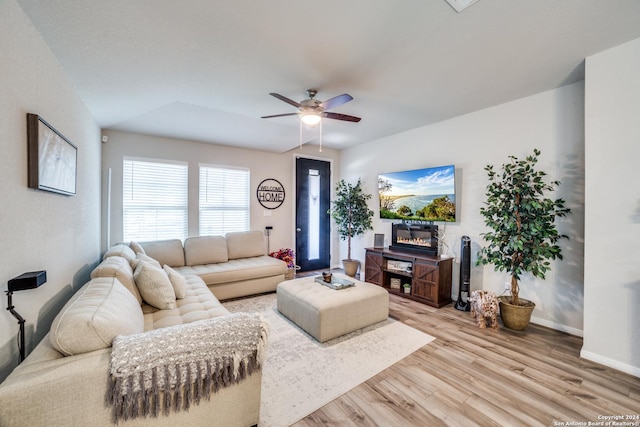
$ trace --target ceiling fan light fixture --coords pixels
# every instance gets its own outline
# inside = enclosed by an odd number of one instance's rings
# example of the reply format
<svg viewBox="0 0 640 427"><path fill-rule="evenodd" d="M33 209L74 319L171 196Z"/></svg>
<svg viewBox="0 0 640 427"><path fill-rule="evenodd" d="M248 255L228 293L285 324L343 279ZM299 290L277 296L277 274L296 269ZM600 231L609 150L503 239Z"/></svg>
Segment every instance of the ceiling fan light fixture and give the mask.
<svg viewBox="0 0 640 427"><path fill-rule="evenodd" d="M301 115L301 121L306 124L312 126L314 126L318 124L321 120L321 116L317 114L313 113L305 113Z"/></svg>

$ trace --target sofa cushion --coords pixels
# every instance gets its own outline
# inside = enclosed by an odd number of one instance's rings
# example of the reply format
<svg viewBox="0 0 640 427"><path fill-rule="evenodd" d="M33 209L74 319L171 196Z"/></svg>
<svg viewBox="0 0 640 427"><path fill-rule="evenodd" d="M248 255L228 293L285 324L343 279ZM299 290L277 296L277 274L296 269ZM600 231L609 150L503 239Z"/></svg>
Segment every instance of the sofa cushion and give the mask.
<svg viewBox="0 0 640 427"><path fill-rule="evenodd" d="M124 244L118 244L109 248L104 254L103 259L113 256L119 256L124 258L131 263L136 260L136 254L131 248Z"/></svg>
<svg viewBox="0 0 640 427"><path fill-rule="evenodd" d="M211 264L192 266L187 266L175 269L183 275L199 275L207 285L211 285L248 280L279 275L284 275L287 271L287 266L285 262L266 255L262 256L238 259L229 261L225 263Z"/></svg>
<svg viewBox="0 0 640 427"><path fill-rule="evenodd" d="M176 308L172 309L160 310L143 304L142 308L144 313L145 331L207 319L213 318L225 315L230 313L222 305L198 276L190 275L185 276L186 286L185 298L176 300Z"/></svg>
<svg viewBox="0 0 640 427"><path fill-rule="evenodd" d="M176 297L170 280L166 272L160 267L148 262L143 261L139 261L134 272L134 279L140 293L144 301L153 306L159 309L171 309L176 307Z"/></svg>
<svg viewBox="0 0 640 427"><path fill-rule="evenodd" d="M144 318L140 305L133 295L114 277L102 277L93 279L85 285L68 301L52 323L49 339L52 346L62 354L68 356L110 347L113 340L117 335L127 335L139 333L144 331Z"/></svg>
<svg viewBox="0 0 640 427"><path fill-rule="evenodd" d="M168 240L156 241L140 243L144 250L145 254L158 261L162 265L166 264L172 267L179 267L185 265L184 251L182 241L178 239L172 239Z"/></svg>
<svg viewBox="0 0 640 427"><path fill-rule="evenodd" d="M177 299L183 299L186 294L186 279L180 274L172 268L167 265L163 265L163 269L167 274L172 285L176 298Z"/></svg>
<svg viewBox="0 0 640 427"><path fill-rule="evenodd" d="M200 236L187 238L184 243L185 261L185 265L189 266L206 264L219 263L228 261L227 242L223 236Z"/></svg>
<svg viewBox="0 0 640 427"><path fill-rule="evenodd" d="M110 256L102 261L91 273L91 278L93 279L99 277L116 277L122 285L133 294L137 301L141 303L142 299L135 283L131 266L128 260L119 256Z"/></svg>
<svg viewBox="0 0 640 427"><path fill-rule="evenodd" d="M249 231L245 232L230 232L225 235L227 243L228 259L231 260L265 255L266 253L265 239L262 231Z"/></svg>

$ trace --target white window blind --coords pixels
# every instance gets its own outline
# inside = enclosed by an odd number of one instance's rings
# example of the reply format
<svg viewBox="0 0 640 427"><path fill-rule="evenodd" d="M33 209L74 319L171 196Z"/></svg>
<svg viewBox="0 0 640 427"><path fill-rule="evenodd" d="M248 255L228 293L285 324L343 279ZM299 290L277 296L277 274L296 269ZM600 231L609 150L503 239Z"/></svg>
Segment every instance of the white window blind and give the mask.
<svg viewBox="0 0 640 427"><path fill-rule="evenodd" d="M145 241L177 238L182 240L187 237L188 215L188 165L181 163L157 162L125 159L123 171L123 235L124 241Z"/></svg>
<svg viewBox="0 0 640 427"><path fill-rule="evenodd" d="M200 236L211 235L221 235L227 232L240 231L248 231L250 225L249 194L250 178L248 169L229 168L212 166L200 166L199 175L199 232Z"/></svg>

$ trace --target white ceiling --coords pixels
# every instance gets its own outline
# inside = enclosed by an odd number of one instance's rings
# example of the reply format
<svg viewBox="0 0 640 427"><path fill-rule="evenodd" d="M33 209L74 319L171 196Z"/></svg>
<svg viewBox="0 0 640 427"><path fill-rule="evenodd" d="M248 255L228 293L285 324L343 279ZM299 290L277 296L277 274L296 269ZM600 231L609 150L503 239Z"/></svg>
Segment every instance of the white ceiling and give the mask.
<svg viewBox="0 0 640 427"><path fill-rule="evenodd" d="M355 99L331 111L363 117L360 123L323 120L323 145L337 150L575 82L584 78L584 58L640 36L640 0L479 0L459 14L443 0L326 0L315 2L304 0L209 0L169 1L147 0L17 0L61 63L100 126L106 128L278 152L297 147L301 134L296 116L261 120L262 115L296 112L294 107L268 95L273 91L300 102L308 88L318 89L317 99L322 100L347 92ZM303 140L317 143L317 133L305 129Z"/></svg>

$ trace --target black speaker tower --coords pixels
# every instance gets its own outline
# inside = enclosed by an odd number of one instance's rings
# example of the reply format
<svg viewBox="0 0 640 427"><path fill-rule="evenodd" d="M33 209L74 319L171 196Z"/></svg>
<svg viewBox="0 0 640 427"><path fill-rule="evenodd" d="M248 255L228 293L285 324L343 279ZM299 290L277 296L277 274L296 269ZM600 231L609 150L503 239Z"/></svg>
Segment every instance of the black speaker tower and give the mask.
<svg viewBox="0 0 640 427"><path fill-rule="evenodd" d="M471 241L468 236L462 236L461 241L461 253L460 268L459 291L457 300L454 307L459 310L464 311L470 311L470 304L469 300L470 288L470 251Z"/></svg>

